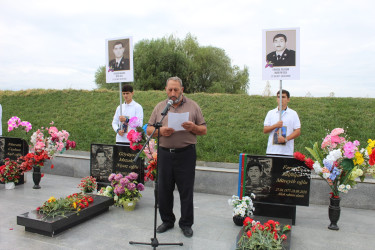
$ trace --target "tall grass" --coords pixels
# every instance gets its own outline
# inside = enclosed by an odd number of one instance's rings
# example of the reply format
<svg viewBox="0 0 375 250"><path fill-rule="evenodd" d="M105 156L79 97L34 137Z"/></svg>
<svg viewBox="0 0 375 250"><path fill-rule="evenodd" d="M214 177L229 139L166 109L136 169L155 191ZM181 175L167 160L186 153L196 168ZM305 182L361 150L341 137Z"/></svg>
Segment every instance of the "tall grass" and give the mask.
<svg viewBox="0 0 375 250"><path fill-rule="evenodd" d="M115 110L119 103L119 95L117 91L99 90L90 91L78 90L46 90L36 89L25 91L0 91L0 102L3 108L2 124L3 128L3 136L11 136L25 138L29 138L31 134L26 135L22 130L7 132L7 120L12 116L17 116L32 123L33 131L42 126L48 126L52 120L59 129L64 129L71 133L71 138L77 142L77 150L89 151L91 143L115 144L115 133L112 129L111 124ZM212 94L198 93L186 95L200 105L208 127L207 135L198 137L198 144L197 148L198 160L224 162L237 162L239 153L246 153L264 155L266 150L268 135L263 134L263 123L266 113L277 106L276 97L268 97L225 94ZM344 127L352 139L358 139L364 146L369 138L375 139L375 111L375 99L365 98L313 98L291 97L290 107L298 112L302 125L302 135L295 140L295 150L306 153L305 146L311 146L313 142L322 140L327 131L337 127ZM166 97L164 91L136 91L133 98L144 107L144 122L147 122L155 105Z"/></svg>

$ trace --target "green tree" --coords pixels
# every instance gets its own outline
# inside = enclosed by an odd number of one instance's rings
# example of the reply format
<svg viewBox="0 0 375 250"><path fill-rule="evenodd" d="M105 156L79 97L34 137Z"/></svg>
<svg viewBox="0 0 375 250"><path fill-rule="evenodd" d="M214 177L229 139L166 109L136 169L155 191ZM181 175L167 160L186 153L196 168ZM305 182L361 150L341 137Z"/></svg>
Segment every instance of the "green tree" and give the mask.
<svg viewBox="0 0 375 250"><path fill-rule="evenodd" d="M223 49L211 46L199 46L197 38L187 33L185 39L181 40L173 36L165 37L160 39L144 40L139 41L134 47L134 69L135 81L133 84L136 89L143 90L160 90L164 89L166 79L172 76L179 76L183 81L186 93L204 92L219 93L246 93L249 82L249 73L246 65L243 70L238 66L231 66L231 61ZM99 88L116 89L119 87L115 84L107 84L105 81L105 67L99 67L95 75L95 82Z"/></svg>

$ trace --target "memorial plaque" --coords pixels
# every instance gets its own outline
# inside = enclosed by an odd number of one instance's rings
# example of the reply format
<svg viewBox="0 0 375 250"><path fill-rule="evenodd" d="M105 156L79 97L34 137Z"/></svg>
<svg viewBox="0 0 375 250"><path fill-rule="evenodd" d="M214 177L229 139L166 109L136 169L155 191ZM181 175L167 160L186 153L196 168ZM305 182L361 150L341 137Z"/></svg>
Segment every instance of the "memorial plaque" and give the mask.
<svg viewBox="0 0 375 250"><path fill-rule="evenodd" d="M269 156L256 156L245 154L240 154L239 174L238 195L239 197L248 196L253 193L257 196L253 201L260 202L273 203L289 205L296 205L309 206L310 178L310 169L301 162L291 157Z"/></svg>
<svg viewBox="0 0 375 250"><path fill-rule="evenodd" d="M98 182L99 186L109 185L108 176L112 173L120 173L125 176L132 172L138 173L138 183L144 183L144 162L142 158L139 158L136 163L132 162L138 152L133 150L129 146L123 145L113 145L95 144L91 144L90 165L90 175L96 178Z"/></svg>
<svg viewBox="0 0 375 250"><path fill-rule="evenodd" d="M23 139L19 138L5 137L0 137L0 165L3 165L6 158L8 158L12 160L16 160L17 159L21 156L23 156L27 154L29 149L28 146L27 142Z"/></svg>
<svg viewBox="0 0 375 250"><path fill-rule="evenodd" d="M29 150L28 144L27 143L24 139L20 138L4 137L0 137L0 166L4 165L6 157L12 160L16 160L21 156L23 156L27 154ZM22 174L19 180L16 184L17 185L24 184L24 177Z"/></svg>

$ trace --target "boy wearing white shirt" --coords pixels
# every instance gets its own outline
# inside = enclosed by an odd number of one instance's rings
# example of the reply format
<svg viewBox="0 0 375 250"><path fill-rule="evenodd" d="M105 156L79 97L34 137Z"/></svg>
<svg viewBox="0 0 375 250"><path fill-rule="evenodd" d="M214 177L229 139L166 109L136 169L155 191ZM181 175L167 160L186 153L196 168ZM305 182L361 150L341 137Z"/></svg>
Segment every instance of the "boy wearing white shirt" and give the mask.
<svg viewBox="0 0 375 250"><path fill-rule="evenodd" d="M130 130L135 128L129 126L128 124L129 120L133 117L138 117L140 126L144 125L143 124L143 109L141 105L133 100L134 91L132 85L127 84L122 87L122 95L124 99L124 103L122 105L122 114L120 114L120 106L117 107L115 114L113 118L112 125L113 128L116 133L116 144L128 144L130 143L127 137L127 134Z"/></svg>
<svg viewBox="0 0 375 250"><path fill-rule="evenodd" d="M301 130L301 124L297 112L288 107L288 104L290 100L290 95L288 91L282 89L282 110L281 121L279 120L279 116L280 112L278 107L268 112L264 122L264 133L269 135L267 150L266 154L285 155L292 156L294 152L294 139L300 136ZM280 94L278 90L277 95L277 102L279 103ZM279 131L281 128L281 132Z"/></svg>

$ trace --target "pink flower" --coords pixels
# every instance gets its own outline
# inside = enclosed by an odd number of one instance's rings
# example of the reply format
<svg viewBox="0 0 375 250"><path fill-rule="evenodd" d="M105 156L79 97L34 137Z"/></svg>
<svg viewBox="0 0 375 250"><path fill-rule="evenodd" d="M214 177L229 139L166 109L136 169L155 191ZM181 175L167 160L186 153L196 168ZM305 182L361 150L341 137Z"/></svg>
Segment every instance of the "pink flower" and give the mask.
<svg viewBox="0 0 375 250"><path fill-rule="evenodd" d="M127 135L127 139L128 138L130 142L139 142L142 138L142 134L132 129L132 130L129 131Z"/></svg>
<svg viewBox="0 0 375 250"><path fill-rule="evenodd" d="M113 178L117 181L119 181L122 177L123 179L123 175L120 173L116 174L117 175Z"/></svg>
<svg viewBox="0 0 375 250"><path fill-rule="evenodd" d="M115 194L118 195L123 194L125 192L124 188L120 185L116 185L114 191Z"/></svg>
<svg viewBox="0 0 375 250"><path fill-rule="evenodd" d="M331 136L329 135L327 135L323 141L321 147L321 148L325 148L331 145Z"/></svg>
<svg viewBox="0 0 375 250"><path fill-rule="evenodd" d="M131 191L135 190L136 186L134 183L128 183L127 186L128 190Z"/></svg>
<svg viewBox="0 0 375 250"><path fill-rule="evenodd" d="M330 134L332 136L337 136L343 133L344 133L344 129L340 128L336 128L332 130Z"/></svg>
<svg viewBox="0 0 375 250"><path fill-rule="evenodd" d="M140 182L137 186L137 188L139 191L143 191L144 189L144 185L141 183Z"/></svg>
<svg viewBox="0 0 375 250"><path fill-rule="evenodd" d="M41 141L39 141L35 144L35 148L33 148L37 151L43 149L44 149L45 145L46 144Z"/></svg>
<svg viewBox="0 0 375 250"><path fill-rule="evenodd" d="M129 179L126 177L125 177L120 180L120 184L123 186L127 185L129 183Z"/></svg>
<svg viewBox="0 0 375 250"><path fill-rule="evenodd" d="M355 154L355 150L357 150L357 148L355 144L349 141L349 142L346 143L343 148L344 152L344 154L347 158L351 159L353 158Z"/></svg>
<svg viewBox="0 0 375 250"><path fill-rule="evenodd" d="M332 136L331 134L331 142L336 144L339 143L340 143L340 137L336 135Z"/></svg>
<svg viewBox="0 0 375 250"><path fill-rule="evenodd" d="M113 173L111 174L110 175L108 178L109 181L115 180L114 179L116 175L116 174Z"/></svg>
<svg viewBox="0 0 375 250"><path fill-rule="evenodd" d="M133 140L136 142L138 142L142 140L142 134L139 132L137 132L133 134Z"/></svg>
<svg viewBox="0 0 375 250"><path fill-rule="evenodd" d="M130 127L135 128L141 125L140 122L140 121L137 117L133 117L129 120L128 124Z"/></svg>
<svg viewBox="0 0 375 250"><path fill-rule="evenodd" d="M57 128L55 127L51 127L48 129L48 133L51 135L55 133L58 133L59 132Z"/></svg>
<svg viewBox="0 0 375 250"><path fill-rule="evenodd" d="M128 176L129 179L132 180L136 180L138 178L138 174L134 172L131 172Z"/></svg>

